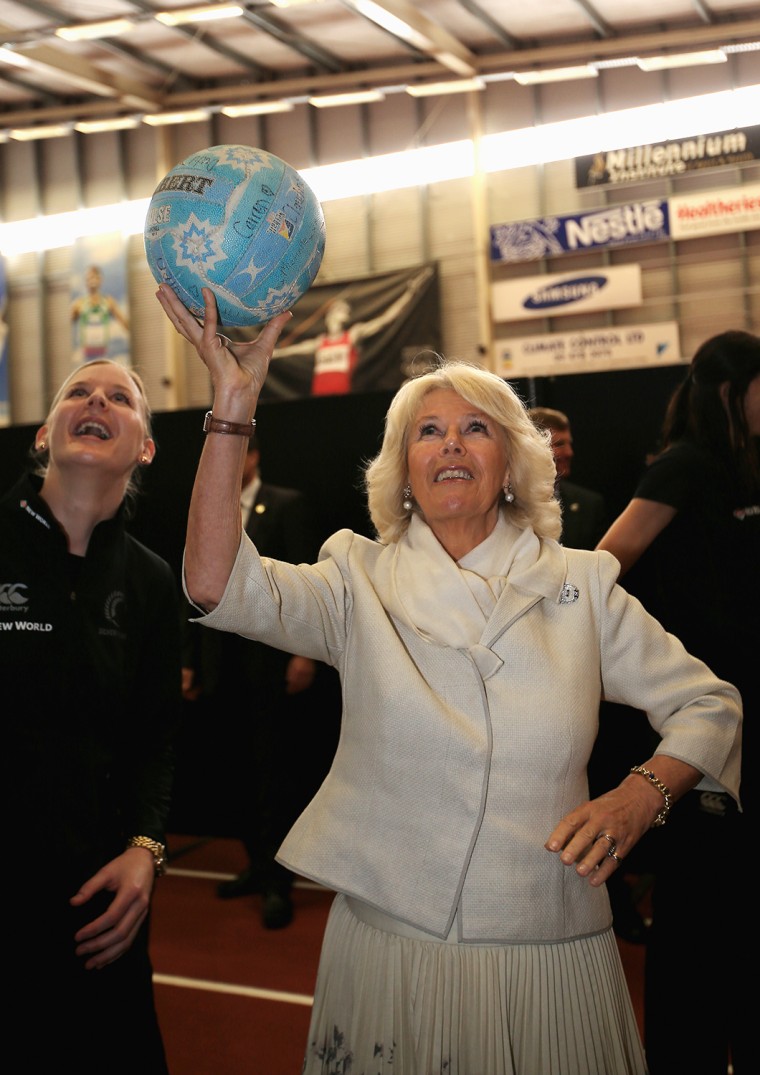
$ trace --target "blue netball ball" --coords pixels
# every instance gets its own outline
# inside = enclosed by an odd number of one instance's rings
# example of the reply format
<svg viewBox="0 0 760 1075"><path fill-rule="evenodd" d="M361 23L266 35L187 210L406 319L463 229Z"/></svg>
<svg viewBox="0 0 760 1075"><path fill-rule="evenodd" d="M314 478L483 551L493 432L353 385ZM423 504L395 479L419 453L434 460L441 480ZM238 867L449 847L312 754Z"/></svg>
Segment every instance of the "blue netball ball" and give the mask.
<svg viewBox="0 0 760 1075"><path fill-rule="evenodd" d="M204 318L203 286L210 287L216 295L221 325L245 327L262 324L291 307L312 284L321 265L325 246L325 221L319 201L301 176L291 165L265 150L242 145L217 145L192 154L171 169L158 185L150 201L144 231L147 262L156 281L168 283L196 317Z"/></svg>

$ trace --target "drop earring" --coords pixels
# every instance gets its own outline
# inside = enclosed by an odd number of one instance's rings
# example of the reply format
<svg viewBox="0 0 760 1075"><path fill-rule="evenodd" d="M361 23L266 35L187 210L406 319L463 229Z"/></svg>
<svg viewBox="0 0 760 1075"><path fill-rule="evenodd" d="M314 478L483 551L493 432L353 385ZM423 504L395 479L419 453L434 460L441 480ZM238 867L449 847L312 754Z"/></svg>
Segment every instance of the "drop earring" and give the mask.
<svg viewBox="0 0 760 1075"><path fill-rule="evenodd" d="M411 487L407 484L403 491L403 498L402 506L405 511L409 512L413 509L412 492Z"/></svg>
<svg viewBox="0 0 760 1075"><path fill-rule="evenodd" d="M512 489L510 481L503 486L504 492L504 498L505 502L509 504L513 503L515 499L515 495Z"/></svg>

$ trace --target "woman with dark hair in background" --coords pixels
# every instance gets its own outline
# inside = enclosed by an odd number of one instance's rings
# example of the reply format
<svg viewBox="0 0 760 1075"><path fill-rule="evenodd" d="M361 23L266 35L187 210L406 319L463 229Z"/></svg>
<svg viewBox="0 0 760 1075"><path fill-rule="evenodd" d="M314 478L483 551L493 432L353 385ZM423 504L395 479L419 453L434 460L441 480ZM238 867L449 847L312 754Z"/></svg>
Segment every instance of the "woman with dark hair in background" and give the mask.
<svg viewBox="0 0 760 1075"><path fill-rule="evenodd" d="M75 1071L84 1075L163 1075L167 1068L155 1010L148 945L148 916L155 876L162 871L173 762L172 738L181 698L178 591L170 566L125 531L126 505L135 493L137 472L151 463L155 450L144 386L136 373L114 362L98 360L78 368L62 384L34 441L34 473L25 475L0 501L0 662L8 765L6 815L15 858L9 870L4 970L10 987L5 1019L18 1044L19 1068L31 1072Z"/></svg>
<svg viewBox="0 0 760 1075"><path fill-rule="evenodd" d="M273 319L250 344L219 336L213 292L206 288L203 328L164 283L158 297L173 325L195 346L212 375L214 398L190 506L184 582L206 628L232 631L337 667L344 697L340 740L330 772L279 848L279 862L337 892L323 942L304 1070L309 1075L349 1071L411 1075L643 1075L646 1066L614 936L605 882L650 825L664 823L673 800L695 785L731 794L739 766L740 711L737 692L689 654L615 582L619 565L607 554L562 548L550 439L532 424L523 402L503 379L472 364L448 362L403 384L389 407L381 450L365 471L368 503L377 541L343 529L325 541L317 563L295 565L261 556L241 528L240 479L257 402L285 314ZM596 733L601 693L645 709L663 738L662 748L602 795L589 801L586 767Z"/></svg>
<svg viewBox="0 0 760 1075"><path fill-rule="evenodd" d="M756 814L755 729L760 703L757 668L760 651L760 451L760 337L741 331L727 331L705 341L694 355L688 373L671 398L664 422L661 451L644 472L633 498L598 545L620 560L624 583L659 621L717 674L740 688L744 711L741 797L743 814L729 795L696 790L687 793L669 827L646 838L654 866L653 921L647 944L645 1002L645 1041L652 1074L725 1075L730 1055L735 1075L757 1070L758 1056L742 965L746 942L753 924L748 903L752 887L733 872L752 845L750 825Z"/></svg>

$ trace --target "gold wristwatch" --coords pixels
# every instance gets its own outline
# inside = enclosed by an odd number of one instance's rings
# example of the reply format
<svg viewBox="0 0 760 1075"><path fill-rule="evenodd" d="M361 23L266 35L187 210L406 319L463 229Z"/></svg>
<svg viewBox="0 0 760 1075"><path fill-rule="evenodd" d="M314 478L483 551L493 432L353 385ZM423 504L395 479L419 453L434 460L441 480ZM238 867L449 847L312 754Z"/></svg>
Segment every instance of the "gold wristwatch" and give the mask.
<svg viewBox="0 0 760 1075"><path fill-rule="evenodd" d="M127 844L127 848L136 847L144 848L150 851L153 856L156 877L164 875L166 867L166 850L165 845L147 836L133 836L128 839Z"/></svg>

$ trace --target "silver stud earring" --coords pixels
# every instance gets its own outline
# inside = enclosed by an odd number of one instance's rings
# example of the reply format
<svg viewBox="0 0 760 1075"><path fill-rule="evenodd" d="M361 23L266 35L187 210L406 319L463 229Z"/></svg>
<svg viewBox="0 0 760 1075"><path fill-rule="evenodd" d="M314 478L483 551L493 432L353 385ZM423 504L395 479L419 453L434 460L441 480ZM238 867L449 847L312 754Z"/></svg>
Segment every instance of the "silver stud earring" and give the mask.
<svg viewBox="0 0 760 1075"><path fill-rule="evenodd" d="M510 481L503 486L504 492L504 496L505 502L509 504L513 503L515 499L515 495L512 489Z"/></svg>
<svg viewBox="0 0 760 1075"><path fill-rule="evenodd" d="M409 512L413 509L412 492L411 487L407 484L403 491L403 498L402 506L405 511Z"/></svg>

